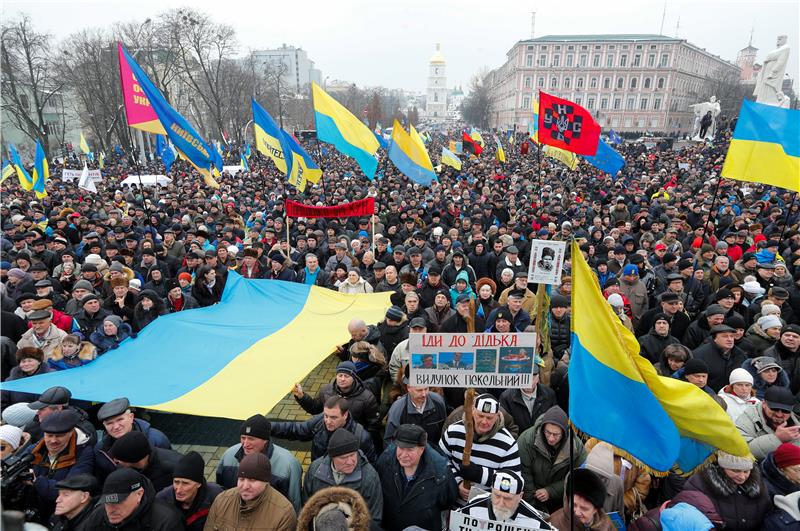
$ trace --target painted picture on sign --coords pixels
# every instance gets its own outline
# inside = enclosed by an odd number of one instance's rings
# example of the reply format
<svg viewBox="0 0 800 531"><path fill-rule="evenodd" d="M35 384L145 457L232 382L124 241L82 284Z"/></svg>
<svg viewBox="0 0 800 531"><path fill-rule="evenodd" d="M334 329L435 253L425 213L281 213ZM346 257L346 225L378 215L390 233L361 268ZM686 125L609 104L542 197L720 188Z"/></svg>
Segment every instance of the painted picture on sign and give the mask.
<svg viewBox="0 0 800 531"><path fill-rule="evenodd" d="M437 354L412 354L411 358L412 368L419 369L437 369Z"/></svg>
<svg viewBox="0 0 800 531"><path fill-rule="evenodd" d="M493 373L497 372L497 349L476 349L475 355L476 357L476 367L475 371L478 373Z"/></svg>
<svg viewBox="0 0 800 531"><path fill-rule="evenodd" d="M532 348L520 347L503 347L499 349L499 365L498 372L506 374L528 374L532 372L534 357L534 351Z"/></svg>
<svg viewBox="0 0 800 531"><path fill-rule="evenodd" d="M553 285L559 285L561 280L561 274L564 262L566 247L566 243L559 241L537 240L532 240L528 278L528 283L535 283Z"/></svg>
<svg viewBox="0 0 800 531"><path fill-rule="evenodd" d="M440 352L438 358L438 369L445 370L460 370L473 371L473 354L468 352Z"/></svg>

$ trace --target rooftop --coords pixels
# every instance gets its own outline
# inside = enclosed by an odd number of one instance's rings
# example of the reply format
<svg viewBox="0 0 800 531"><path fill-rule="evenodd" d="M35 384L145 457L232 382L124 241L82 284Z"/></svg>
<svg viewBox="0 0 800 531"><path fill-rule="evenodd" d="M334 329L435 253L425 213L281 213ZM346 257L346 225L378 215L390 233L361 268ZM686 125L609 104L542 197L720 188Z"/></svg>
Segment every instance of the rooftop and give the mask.
<svg viewBox="0 0 800 531"><path fill-rule="evenodd" d="M584 34L582 35L548 35L520 41L521 42L582 42L605 41L654 41L673 42L683 40L662 35L652 34Z"/></svg>

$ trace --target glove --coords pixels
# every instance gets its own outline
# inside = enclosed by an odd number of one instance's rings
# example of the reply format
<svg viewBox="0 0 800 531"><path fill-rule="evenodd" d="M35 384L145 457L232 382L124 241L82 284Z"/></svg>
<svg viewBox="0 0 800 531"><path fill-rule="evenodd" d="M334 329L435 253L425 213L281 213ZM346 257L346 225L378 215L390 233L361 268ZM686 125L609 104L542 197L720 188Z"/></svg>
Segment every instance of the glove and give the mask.
<svg viewBox="0 0 800 531"><path fill-rule="evenodd" d="M460 469L459 475L465 480L477 483L481 482L483 473L483 467L473 463L468 464L470 465L462 465Z"/></svg>

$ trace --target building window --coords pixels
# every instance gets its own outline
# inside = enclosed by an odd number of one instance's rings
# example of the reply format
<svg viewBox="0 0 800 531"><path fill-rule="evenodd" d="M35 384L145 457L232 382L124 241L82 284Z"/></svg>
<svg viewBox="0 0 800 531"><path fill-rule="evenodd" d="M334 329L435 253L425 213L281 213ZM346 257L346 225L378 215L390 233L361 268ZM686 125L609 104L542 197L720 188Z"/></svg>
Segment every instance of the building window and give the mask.
<svg viewBox="0 0 800 531"><path fill-rule="evenodd" d="M527 48L527 50L531 51L534 50L534 46L532 45L528 45Z"/></svg>
<svg viewBox="0 0 800 531"><path fill-rule="evenodd" d="M576 88L581 89L584 87L584 80L582 77L578 77L576 81Z"/></svg>
<svg viewBox="0 0 800 531"><path fill-rule="evenodd" d="M607 57L606 63L606 67L610 68L613 67L614 61L614 55L612 54L608 54Z"/></svg>
<svg viewBox="0 0 800 531"><path fill-rule="evenodd" d="M640 117L637 121L637 127L642 128L645 126L645 119L641 118Z"/></svg>
<svg viewBox="0 0 800 531"><path fill-rule="evenodd" d="M555 48L556 52L557 51L561 50L561 46L560 45L556 45Z"/></svg>
<svg viewBox="0 0 800 531"><path fill-rule="evenodd" d="M661 57L660 66L663 67L667 67L668 63L668 54L662 54Z"/></svg>
<svg viewBox="0 0 800 531"><path fill-rule="evenodd" d="M614 99L613 108L615 110L619 110L621 107L621 100L620 98L616 98Z"/></svg>
<svg viewBox="0 0 800 531"><path fill-rule="evenodd" d="M596 77L592 77L590 80L590 88L597 88L598 82L598 78Z"/></svg>
<svg viewBox="0 0 800 531"><path fill-rule="evenodd" d="M622 89L624 86L624 79L623 77L619 77L617 81L617 89Z"/></svg>
<svg viewBox="0 0 800 531"><path fill-rule="evenodd" d="M593 57L593 61L592 66L595 67L600 67L600 56L599 54L595 54Z"/></svg>
<svg viewBox="0 0 800 531"><path fill-rule="evenodd" d="M529 109L530 107L530 97L528 96L524 96L522 102L522 108L525 109Z"/></svg>
<svg viewBox="0 0 800 531"><path fill-rule="evenodd" d="M650 89L651 87L651 78L648 77L644 79L643 89Z"/></svg>
<svg viewBox="0 0 800 531"><path fill-rule="evenodd" d="M564 88L570 88L571 86L571 79L570 77L566 77L564 80L564 85L563 83Z"/></svg>
<svg viewBox="0 0 800 531"><path fill-rule="evenodd" d="M659 89L664 89L665 83L665 79L664 77L660 77L658 80L657 87Z"/></svg>
<svg viewBox="0 0 800 531"><path fill-rule="evenodd" d="M640 110L647 110L648 104L648 98L645 97L640 100Z"/></svg>
<svg viewBox="0 0 800 531"><path fill-rule="evenodd" d="M660 110L661 108L661 98L654 98L653 110Z"/></svg>
<svg viewBox="0 0 800 531"><path fill-rule="evenodd" d="M620 56L620 67L626 67L627 65L627 54L624 54Z"/></svg>
<svg viewBox="0 0 800 531"><path fill-rule="evenodd" d="M640 66L641 64L641 55L639 54L635 54L633 62L633 66L636 67Z"/></svg>
<svg viewBox="0 0 800 531"><path fill-rule="evenodd" d="M532 79L530 76L526 76L524 79L524 84L525 88L531 88L532 83Z"/></svg>
<svg viewBox="0 0 800 531"><path fill-rule="evenodd" d="M657 118L653 118L651 121L651 126L652 128L656 128L659 127L659 119Z"/></svg>
<svg viewBox="0 0 800 531"><path fill-rule="evenodd" d="M556 67L560 66L560 55L554 55L553 58L553 66Z"/></svg>
<svg viewBox="0 0 800 531"><path fill-rule="evenodd" d="M567 48L567 50L574 50L574 46L573 45L569 45Z"/></svg>
<svg viewBox="0 0 800 531"><path fill-rule="evenodd" d="M600 104L601 111L602 110L606 110L608 107L608 98L602 98Z"/></svg>
<svg viewBox="0 0 800 531"><path fill-rule="evenodd" d="M539 56L539 66L541 67L545 67L546 65L546 60L547 56L543 54Z"/></svg>
<svg viewBox="0 0 800 531"><path fill-rule="evenodd" d="M610 89L611 85L611 78L607 77L605 77L603 83L603 88L606 89Z"/></svg>
<svg viewBox="0 0 800 531"><path fill-rule="evenodd" d="M636 89L637 87L638 82L638 78L635 77L630 80L630 88L632 89Z"/></svg>
<svg viewBox="0 0 800 531"><path fill-rule="evenodd" d="M556 77L552 77L551 80L550 88L557 88L558 84L558 81Z"/></svg>
<svg viewBox="0 0 800 531"><path fill-rule="evenodd" d="M438 102L438 92L434 92L434 102Z"/></svg>
<svg viewBox="0 0 800 531"><path fill-rule="evenodd" d="M619 127L619 119L617 118L613 118L612 121L612 127Z"/></svg>
<svg viewBox="0 0 800 531"><path fill-rule="evenodd" d="M630 97L627 99L626 110L634 110L635 106L635 97Z"/></svg>
<svg viewBox="0 0 800 531"><path fill-rule="evenodd" d="M595 98L589 97L587 100L587 108L591 110L593 110L595 105Z"/></svg>
<svg viewBox="0 0 800 531"><path fill-rule="evenodd" d="M544 88L545 86L545 84L544 77L540 77L538 78L538 82L537 84L539 88Z"/></svg>
<svg viewBox="0 0 800 531"><path fill-rule="evenodd" d="M576 97L575 99L575 103L578 105L582 105L582 98L580 97Z"/></svg>
<svg viewBox="0 0 800 531"><path fill-rule="evenodd" d="M650 54L648 57L648 67L654 67L655 65L655 54Z"/></svg>
<svg viewBox="0 0 800 531"><path fill-rule="evenodd" d="M545 45L543 46L541 46L542 51L543 50L547 50L548 47Z"/></svg>
<svg viewBox="0 0 800 531"><path fill-rule="evenodd" d="M529 54L526 57L526 67L532 67L533 65L533 55Z"/></svg>
<svg viewBox="0 0 800 531"><path fill-rule="evenodd" d="M636 44L636 49L639 50L640 50L644 47L640 44L638 44L637 46Z"/></svg>
<svg viewBox="0 0 800 531"><path fill-rule="evenodd" d="M626 118L624 121L624 126L630 128L632 124L632 119L630 118Z"/></svg>
<svg viewBox="0 0 800 531"><path fill-rule="evenodd" d="M574 55L572 54L568 54L566 57L566 66L568 67L572 67L574 62Z"/></svg>
<svg viewBox="0 0 800 531"><path fill-rule="evenodd" d="M584 45L582 45L581 48L582 52L584 50L588 50L588 46Z"/></svg>
<svg viewBox="0 0 800 531"><path fill-rule="evenodd" d="M586 67L587 65L588 59L588 55L586 54L581 54L580 57L580 66L582 67Z"/></svg>

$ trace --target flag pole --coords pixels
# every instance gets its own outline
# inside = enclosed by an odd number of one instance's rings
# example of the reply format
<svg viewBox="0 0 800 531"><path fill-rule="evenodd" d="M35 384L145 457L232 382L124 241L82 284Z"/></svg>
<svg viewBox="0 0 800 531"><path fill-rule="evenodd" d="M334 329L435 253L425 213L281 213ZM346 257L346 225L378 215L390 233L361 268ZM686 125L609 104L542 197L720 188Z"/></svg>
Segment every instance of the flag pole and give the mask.
<svg viewBox="0 0 800 531"><path fill-rule="evenodd" d="M706 233L705 235L708 237L708 229L710 223L711 225L711 229L715 236L716 232L716 215L714 211L715 206L717 199L720 187L723 177L720 175L718 175L718 180L710 208L708 220L705 227ZM712 219L712 214L713 216L713 222Z"/></svg>
<svg viewBox="0 0 800 531"><path fill-rule="evenodd" d="M779 239L779 243L783 241L784 235L788 226L788 222L792 207L793 207L797 198L797 192L793 193L793 198L787 210L784 222L784 226L781 232L781 234ZM780 251L780 246L779 249Z"/></svg>
<svg viewBox="0 0 800 531"><path fill-rule="evenodd" d="M323 203L326 200L325 195L325 185L324 180L325 170L323 161L322 157L321 146L321 142L319 137L319 133L318 126L316 118L316 113L314 103L314 96L313 85L311 89L312 112L314 123L314 129L316 138L317 150L319 160L319 164L321 171L320 179L319 183L321 187Z"/></svg>

